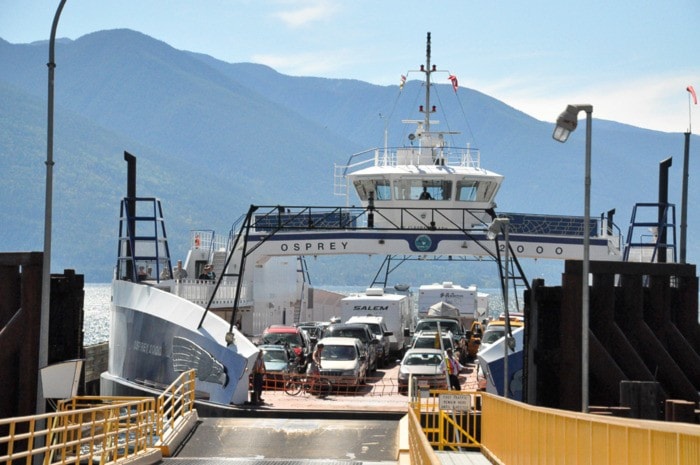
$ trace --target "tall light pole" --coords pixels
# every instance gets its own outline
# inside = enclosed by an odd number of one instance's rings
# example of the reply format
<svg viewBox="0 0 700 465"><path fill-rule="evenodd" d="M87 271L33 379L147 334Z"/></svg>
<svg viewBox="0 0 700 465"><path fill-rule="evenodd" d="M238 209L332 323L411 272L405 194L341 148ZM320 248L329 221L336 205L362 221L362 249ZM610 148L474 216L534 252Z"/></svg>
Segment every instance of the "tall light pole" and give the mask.
<svg viewBox="0 0 700 465"><path fill-rule="evenodd" d="M509 218L503 217L496 217L488 227L487 236L488 240L495 240L500 232L504 234L504 256L505 270L501 269L502 278L501 279L504 307L505 322L504 335L504 381L503 385L504 393L504 397L509 398L509 366L508 362L509 356L509 349L514 350L510 345L514 342L512 338L509 313L509 301L508 297L509 287Z"/></svg>
<svg viewBox="0 0 700 465"><path fill-rule="evenodd" d="M590 250L590 196L591 174L591 150L592 116L593 107L589 104L580 104L576 105L568 105L566 110L559 115L552 137L559 142L566 142L571 132L575 130L577 126L578 113L582 111L586 113L587 126L586 131L585 162L585 187L583 256L582 277L582 285L581 334L582 339L581 346L581 395L582 411L587 413L589 400L589 280Z"/></svg>
<svg viewBox="0 0 700 465"><path fill-rule="evenodd" d="M51 260L52 214L53 168L53 124L54 102L54 73L55 67L54 54L56 33L60 16L66 0L61 0L53 20L49 45L48 82L47 150L46 169L45 217L44 226L44 243L42 273L41 314L40 321L39 368L46 366L48 362L50 300L51 280L50 274ZM37 413L44 413L44 403L43 394L40 389L37 394Z"/></svg>

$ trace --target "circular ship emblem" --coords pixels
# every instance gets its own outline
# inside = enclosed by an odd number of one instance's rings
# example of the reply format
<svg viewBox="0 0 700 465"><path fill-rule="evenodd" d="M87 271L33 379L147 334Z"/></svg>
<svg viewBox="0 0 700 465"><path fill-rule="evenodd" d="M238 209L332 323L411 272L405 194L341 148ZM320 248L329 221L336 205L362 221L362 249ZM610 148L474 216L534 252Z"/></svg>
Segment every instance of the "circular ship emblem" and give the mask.
<svg viewBox="0 0 700 465"><path fill-rule="evenodd" d="M427 235L418 235L413 243L418 251L428 251L431 247L432 246L432 242L431 238Z"/></svg>

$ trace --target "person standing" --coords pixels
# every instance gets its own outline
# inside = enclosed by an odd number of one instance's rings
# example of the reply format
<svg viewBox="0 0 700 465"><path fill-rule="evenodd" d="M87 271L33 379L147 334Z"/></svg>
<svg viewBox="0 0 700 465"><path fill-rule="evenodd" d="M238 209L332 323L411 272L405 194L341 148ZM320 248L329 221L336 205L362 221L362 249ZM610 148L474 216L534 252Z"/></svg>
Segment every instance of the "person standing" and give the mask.
<svg viewBox="0 0 700 465"><path fill-rule="evenodd" d="M201 273L198 278L198 279L203 280L211 280L211 281L215 280L215 274L213 270L213 265L211 264L206 264L203 268Z"/></svg>
<svg viewBox="0 0 700 465"><path fill-rule="evenodd" d="M307 368L307 375L316 376L320 375L322 353L324 348L324 343L319 343L321 344L317 344L312 354L312 359Z"/></svg>
<svg viewBox="0 0 700 465"><path fill-rule="evenodd" d="M454 357L452 349L447 349L445 358L441 364L441 368L443 372L447 371L450 387L453 390L461 390L461 385L459 379L459 374L463 367Z"/></svg>
<svg viewBox="0 0 700 465"><path fill-rule="evenodd" d="M266 372L264 362L263 355L263 351L259 350L258 354L253 366L253 396L252 403L257 404L263 403L262 394L263 384L265 372Z"/></svg>
<svg viewBox="0 0 700 465"><path fill-rule="evenodd" d="M170 271L168 267L166 266L164 266L161 272L160 279L163 280L167 280L171 278Z"/></svg>
<svg viewBox="0 0 700 465"><path fill-rule="evenodd" d="M174 270L173 277L178 280L183 279L188 277L187 271L183 268L182 264L182 260L178 260L177 263L176 269Z"/></svg>

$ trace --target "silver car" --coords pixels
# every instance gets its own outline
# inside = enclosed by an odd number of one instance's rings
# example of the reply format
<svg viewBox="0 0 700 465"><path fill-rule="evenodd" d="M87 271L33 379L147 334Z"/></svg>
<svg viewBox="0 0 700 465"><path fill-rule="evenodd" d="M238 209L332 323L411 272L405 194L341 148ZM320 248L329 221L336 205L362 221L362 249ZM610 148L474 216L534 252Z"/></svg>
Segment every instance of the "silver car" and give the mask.
<svg viewBox="0 0 700 465"><path fill-rule="evenodd" d="M440 349L428 348L414 348L406 351L405 355L401 361L398 376L398 389L400 394L407 394L410 378L417 379L418 385L426 384L429 389L447 389L447 382L444 371L441 366L443 359L443 354Z"/></svg>

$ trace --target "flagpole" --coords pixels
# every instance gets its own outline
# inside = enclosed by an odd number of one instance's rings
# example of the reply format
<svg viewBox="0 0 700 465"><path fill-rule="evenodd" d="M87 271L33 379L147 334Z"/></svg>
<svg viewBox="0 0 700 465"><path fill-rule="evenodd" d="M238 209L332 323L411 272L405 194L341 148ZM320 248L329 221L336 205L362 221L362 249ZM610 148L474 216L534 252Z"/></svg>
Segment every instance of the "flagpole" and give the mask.
<svg viewBox="0 0 700 465"><path fill-rule="evenodd" d="M693 103L697 105L698 101L697 99L697 95L693 86L691 85L690 85L686 87L686 91L688 92L688 116L689 118L688 133L692 133L692 129L691 114L692 116L691 107L691 98L692 96Z"/></svg>
<svg viewBox="0 0 700 465"><path fill-rule="evenodd" d="M689 118L688 133L692 133L692 123L691 118L692 120L691 114L692 116L691 107L691 92L688 92L688 112Z"/></svg>

